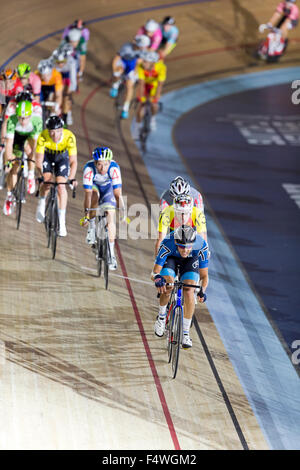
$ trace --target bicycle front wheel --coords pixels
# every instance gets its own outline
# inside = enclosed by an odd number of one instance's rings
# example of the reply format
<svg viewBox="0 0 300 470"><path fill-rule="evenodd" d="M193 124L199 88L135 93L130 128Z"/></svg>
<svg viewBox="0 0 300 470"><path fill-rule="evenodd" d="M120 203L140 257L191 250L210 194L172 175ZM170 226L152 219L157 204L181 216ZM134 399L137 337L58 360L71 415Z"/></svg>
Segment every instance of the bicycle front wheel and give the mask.
<svg viewBox="0 0 300 470"><path fill-rule="evenodd" d="M103 258L104 258L104 271L105 287L106 291L108 288L109 270L109 266L111 263L111 256L109 242L108 235L105 240L105 250Z"/></svg>
<svg viewBox="0 0 300 470"><path fill-rule="evenodd" d="M172 341L172 346L171 361L173 377L175 379L177 373L179 360L179 356L182 339L182 319L183 313L181 307L177 307L174 312L173 321L173 325L172 332L173 336Z"/></svg>
<svg viewBox="0 0 300 470"><path fill-rule="evenodd" d="M51 220L51 241L52 255L52 259L54 259L56 254L56 250L58 233L59 224L58 213L57 199L56 198L52 207Z"/></svg>
<svg viewBox="0 0 300 470"><path fill-rule="evenodd" d="M97 268L97 274L99 278L101 275L102 270L103 252L103 241L99 238L97 238L96 247Z"/></svg>
<svg viewBox="0 0 300 470"><path fill-rule="evenodd" d="M25 179L22 172L18 177L16 188L15 196L16 202L16 213L17 227L15 228L19 229L21 217L22 207L22 202L25 198Z"/></svg>

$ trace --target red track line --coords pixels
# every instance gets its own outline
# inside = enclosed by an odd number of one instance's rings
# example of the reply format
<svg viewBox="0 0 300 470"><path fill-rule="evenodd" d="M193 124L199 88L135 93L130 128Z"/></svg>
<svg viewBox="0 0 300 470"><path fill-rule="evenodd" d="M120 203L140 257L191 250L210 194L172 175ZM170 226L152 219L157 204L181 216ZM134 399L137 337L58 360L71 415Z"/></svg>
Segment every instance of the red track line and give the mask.
<svg viewBox="0 0 300 470"><path fill-rule="evenodd" d="M180 446L170 412L166 400L160 380L157 371L146 336L142 321L128 276L125 263L117 240L115 244L121 268L132 305L143 343L150 367L154 380L165 417L174 446L176 450L181 450ZM101 87L102 86L98 86L93 90L92 90L83 103L81 107L81 117L85 138L90 152L91 154L91 145L89 137L88 130L85 119L85 110L90 100Z"/></svg>

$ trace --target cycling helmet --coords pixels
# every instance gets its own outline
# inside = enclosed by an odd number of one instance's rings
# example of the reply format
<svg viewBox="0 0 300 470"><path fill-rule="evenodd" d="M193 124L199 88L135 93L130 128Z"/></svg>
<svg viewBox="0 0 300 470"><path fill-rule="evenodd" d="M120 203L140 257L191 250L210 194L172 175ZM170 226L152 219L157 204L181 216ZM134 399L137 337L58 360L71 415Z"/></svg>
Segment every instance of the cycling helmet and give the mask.
<svg viewBox="0 0 300 470"><path fill-rule="evenodd" d="M98 147L94 149L92 154L94 161L102 160L102 161L106 160L107 161L111 161L113 158L113 152L107 147Z"/></svg>
<svg viewBox="0 0 300 470"><path fill-rule="evenodd" d="M142 48L148 48L150 46L151 42L150 38L146 35L138 35L136 36L135 37L135 42L137 46L137 47Z"/></svg>
<svg viewBox="0 0 300 470"><path fill-rule="evenodd" d="M29 101L22 101L18 103L16 109L16 113L18 117L22 117L23 118L31 116L32 114L33 107L31 102Z"/></svg>
<svg viewBox="0 0 300 470"><path fill-rule="evenodd" d="M51 60L49 59L44 59L40 61L38 65L38 71L42 74L47 74L51 73L53 68L53 64Z"/></svg>
<svg viewBox="0 0 300 470"><path fill-rule="evenodd" d="M17 103L21 102L22 101L27 101L32 102L33 98L31 93L29 91L25 91L23 90L16 95L15 99Z"/></svg>
<svg viewBox="0 0 300 470"><path fill-rule="evenodd" d="M144 61L154 63L158 62L160 57L158 53L154 51L146 50L141 53L141 57Z"/></svg>
<svg viewBox="0 0 300 470"><path fill-rule="evenodd" d="M53 130L61 128L65 127L64 126L64 122L62 118L56 115L53 115L49 117L46 122L46 128L49 130Z"/></svg>
<svg viewBox="0 0 300 470"><path fill-rule="evenodd" d="M170 183L169 193L172 198L175 198L176 196L183 195L188 195L190 192L190 187L189 183L180 176L178 176Z"/></svg>
<svg viewBox="0 0 300 470"><path fill-rule="evenodd" d="M170 16L166 16L163 20L162 23L163 27L165 25L173 25L175 24L175 20L174 18Z"/></svg>
<svg viewBox="0 0 300 470"><path fill-rule="evenodd" d="M146 23L145 26L145 30L148 32L154 32L159 28L159 24L154 20L153 19L149 19Z"/></svg>
<svg viewBox="0 0 300 470"><path fill-rule="evenodd" d="M197 233L195 228L190 226L191 225L182 225L175 230L174 234L174 238L175 244L179 245L183 245L183 246L192 244L195 242Z"/></svg>
<svg viewBox="0 0 300 470"><path fill-rule="evenodd" d="M18 65L17 69L17 73L20 78L27 78L29 75L31 71L31 68L29 64L27 63L22 63Z"/></svg>
<svg viewBox="0 0 300 470"><path fill-rule="evenodd" d="M8 68L1 72L1 76L2 76L4 80L10 80L8 79L16 80L17 76L16 71L14 69Z"/></svg>
<svg viewBox="0 0 300 470"><path fill-rule="evenodd" d="M174 210L177 212L183 213L184 214L191 213L193 206L193 198L189 195L181 195L174 198L173 203Z"/></svg>
<svg viewBox="0 0 300 470"><path fill-rule="evenodd" d="M55 62L63 62L67 61L68 57L72 54L73 50L72 46L70 44L66 43L58 48L59 49L54 50L52 54L52 57Z"/></svg>
<svg viewBox="0 0 300 470"><path fill-rule="evenodd" d="M73 28L69 30L68 36L69 40L73 42L79 41L81 37L81 30L77 28Z"/></svg>
<svg viewBox="0 0 300 470"><path fill-rule="evenodd" d="M136 57L137 53L137 51L135 51L132 44L130 43L124 43L119 52L119 54L124 60L128 60L128 61L132 60Z"/></svg>

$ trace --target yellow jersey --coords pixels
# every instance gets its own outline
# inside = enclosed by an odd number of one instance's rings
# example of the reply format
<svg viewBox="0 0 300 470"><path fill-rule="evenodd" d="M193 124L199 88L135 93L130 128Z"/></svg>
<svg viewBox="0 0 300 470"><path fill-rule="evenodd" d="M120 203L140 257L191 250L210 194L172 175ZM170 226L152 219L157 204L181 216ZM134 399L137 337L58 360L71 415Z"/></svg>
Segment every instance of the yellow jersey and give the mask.
<svg viewBox="0 0 300 470"><path fill-rule="evenodd" d="M150 70L145 70L142 63L138 64L137 68L137 72L139 80L143 80L148 85L155 85L159 82L164 82L166 79L166 66L161 60L156 63L155 63L153 68L149 71Z"/></svg>
<svg viewBox="0 0 300 470"><path fill-rule="evenodd" d="M191 212L191 215L186 219L188 220L182 218L182 214L177 213L175 214L174 206L170 205L164 209L161 213L159 218L158 231L166 235L169 229L171 232L183 224L193 226L191 227L196 227L197 233L207 233L206 223L206 219L204 213L198 208L194 206Z"/></svg>
<svg viewBox="0 0 300 470"><path fill-rule="evenodd" d="M50 137L48 129L44 129L39 135L36 148L36 153L42 154L46 151L49 156L53 155L54 156L57 154L65 153L67 152L69 156L77 155L77 148L75 135L71 131L67 129L63 129L62 139L56 144Z"/></svg>

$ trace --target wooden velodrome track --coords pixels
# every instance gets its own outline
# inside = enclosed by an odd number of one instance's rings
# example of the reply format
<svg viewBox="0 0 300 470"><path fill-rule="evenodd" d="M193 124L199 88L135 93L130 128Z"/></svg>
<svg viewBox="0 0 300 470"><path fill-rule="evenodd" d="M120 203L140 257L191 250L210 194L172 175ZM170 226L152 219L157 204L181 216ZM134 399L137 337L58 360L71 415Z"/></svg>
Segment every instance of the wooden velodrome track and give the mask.
<svg viewBox="0 0 300 470"><path fill-rule="evenodd" d="M103 289L103 280L96 277L94 257L85 242L85 232L79 225L83 203L83 190L79 188L76 200L69 199L67 218L68 238L58 240L57 259L52 261L46 245L44 228L35 222L36 197L27 197L20 229L16 231L14 217L1 216L0 377L1 388L0 401L0 449L268 449L268 445L244 393L206 306L197 307L197 317L204 340L205 349L192 330L193 349L181 353L180 367L176 381L172 380L166 359L165 342L155 337L153 330L157 303L155 291L149 279L153 261L154 240L120 240L118 252L119 270L111 275L109 291ZM96 145L109 145L121 166L125 192L129 203L157 203L157 195L129 131L129 122L122 122L122 136L117 128L113 104L108 95L111 59L119 46L133 36L140 25L151 16L158 20L168 14L175 16L180 29L180 42L167 63L168 76L164 92L202 81L248 71L250 61L243 45L258 42L257 25L268 20L275 1L224 0L167 7L151 11L137 11L169 3L160 1L102 0L40 2L40 0L13 1L1 6L0 33L1 64L11 58L10 66L27 60L34 68L40 59L48 57L59 41L59 34L35 41L62 29L76 18L90 20L111 15L113 17L89 24L91 34L85 75L73 108L75 124L72 128L77 138L79 153L78 178L80 182L83 165L90 157L90 150ZM296 58L296 46L291 43L289 54L283 59L291 66ZM134 12L126 16L114 16L120 12ZM0 196L1 210L5 195L3 190Z"/></svg>

